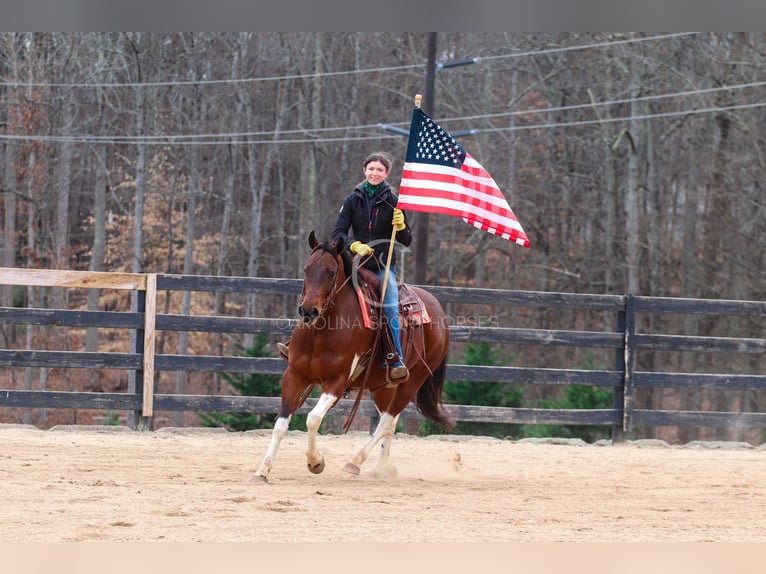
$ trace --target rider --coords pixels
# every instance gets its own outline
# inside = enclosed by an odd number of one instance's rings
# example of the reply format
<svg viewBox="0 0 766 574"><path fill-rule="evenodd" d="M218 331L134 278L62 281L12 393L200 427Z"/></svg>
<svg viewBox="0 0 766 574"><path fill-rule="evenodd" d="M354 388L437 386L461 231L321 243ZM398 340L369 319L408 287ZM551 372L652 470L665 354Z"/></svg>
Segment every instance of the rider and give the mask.
<svg viewBox="0 0 766 574"><path fill-rule="evenodd" d="M391 235L396 228L396 241L408 247L412 241L412 233L402 210L396 207L398 198L387 181L394 159L388 152L374 152L367 157L363 164L364 181L360 182L344 200L339 212L332 238L333 243L342 238L351 252L359 255L367 268L373 271L379 278L382 289ZM398 356L389 371L389 379L393 382L406 380L410 374L405 364L400 339L399 301L396 268L396 251L391 256L388 284L382 304ZM288 352L287 345L277 343L280 353L286 359ZM353 239L347 234L353 231Z"/></svg>
<svg viewBox="0 0 766 574"><path fill-rule="evenodd" d="M365 267L373 271L379 277L382 288L392 231L396 229L396 241L408 247L412 241L412 234L403 212L396 207L398 198L386 180L392 167L393 158L388 152L374 152L367 157L363 164L364 180L346 197L340 209L332 238L333 243L342 238L352 252L361 256ZM392 254L388 282L382 304L391 332L398 358L388 373L391 381L406 379L409 375L401 348L399 306L396 266L396 250ZM353 233L353 241L348 234L350 229Z"/></svg>

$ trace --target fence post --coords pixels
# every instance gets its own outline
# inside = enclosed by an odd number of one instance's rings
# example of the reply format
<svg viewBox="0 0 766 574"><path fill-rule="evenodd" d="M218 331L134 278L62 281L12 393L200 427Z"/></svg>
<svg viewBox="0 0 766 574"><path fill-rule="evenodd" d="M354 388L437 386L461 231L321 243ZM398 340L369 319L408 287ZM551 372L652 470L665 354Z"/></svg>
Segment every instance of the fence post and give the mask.
<svg viewBox="0 0 766 574"><path fill-rule="evenodd" d="M140 397L140 410L132 411L132 426L137 430L151 430L153 422L153 398L154 354L156 302L156 274L149 274L145 276L144 288L137 291L137 312L144 314L144 327L135 331L135 340L133 352L141 355L143 359L141 368L132 372L134 379L134 393Z"/></svg>
<svg viewBox="0 0 766 574"><path fill-rule="evenodd" d="M635 340L636 318L636 300L634 295L630 294L626 296L625 338L624 347L624 381L623 385L624 389L623 424L623 432L628 433L632 426L632 418L634 406L634 395L633 376L635 364Z"/></svg>
<svg viewBox="0 0 766 574"><path fill-rule="evenodd" d="M132 379L132 384L128 386L131 391L141 399L140 403L143 404L144 381L144 373L143 368L130 371L129 375ZM138 354L143 352L144 346L145 328L135 329L132 352ZM129 423L135 430L143 430L142 413L140 409L130 412ZM141 314L145 313L146 297L146 291L140 289L136 291L136 312Z"/></svg>
<svg viewBox="0 0 766 574"><path fill-rule="evenodd" d="M148 431L152 428L153 410L154 401L155 343L156 301L157 274L151 273L146 275L144 311L143 362L143 390L141 420L141 426Z"/></svg>
<svg viewBox="0 0 766 574"><path fill-rule="evenodd" d="M622 382L621 386L613 388L613 409L619 411L620 415L620 422L612 425L611 433L612 443L624 443L626 439L626 433L623 429L624 412L625 382L625 343L626 321L626 312L624 308L617 312L617 322L616 331L623 333L623 346L615 350L615 355L614 370L619 371L623 373Z"/></svg>

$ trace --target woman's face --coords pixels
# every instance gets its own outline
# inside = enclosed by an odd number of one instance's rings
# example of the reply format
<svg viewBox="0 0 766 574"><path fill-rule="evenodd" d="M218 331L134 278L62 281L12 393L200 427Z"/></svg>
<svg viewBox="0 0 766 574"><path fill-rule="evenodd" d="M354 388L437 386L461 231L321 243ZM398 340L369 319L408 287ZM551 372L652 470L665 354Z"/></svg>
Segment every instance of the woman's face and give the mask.
<svg viewBox="0 0 766 574"><path fill-rule="evenodd" d="M368 163L364 168L363 172L366 179L371 185L379 185L388 175L388 170L384 164L378 161L374 160Z"/></svg>

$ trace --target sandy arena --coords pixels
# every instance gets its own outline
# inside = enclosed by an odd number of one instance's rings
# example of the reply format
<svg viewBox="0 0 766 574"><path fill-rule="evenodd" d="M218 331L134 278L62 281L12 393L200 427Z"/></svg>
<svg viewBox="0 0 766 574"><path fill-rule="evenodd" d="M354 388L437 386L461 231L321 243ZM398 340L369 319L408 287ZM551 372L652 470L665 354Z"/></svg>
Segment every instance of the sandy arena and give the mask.
<svg viewBox="0 0 766 574"><path fill-rule="evenodd" d="M328 464L323 475L310 475L305 466L306 433L292 431L282 444L268 485L251 479L267 447L271 431L236 433L205 429L165 429L144 433L121 427L60 427L45 431L26 426L1 425L0 476L6 495L0 511L0 541L128 541L285 542L346 541L391 542L717 541L766 542L766 449L737 443L671 447L650 441L606 446L503 441L480 437L416 437L397 434L388 467L373 473L376 451L358 477L341 470L366 440L366 432L321 436L318 442Z"/></svg>

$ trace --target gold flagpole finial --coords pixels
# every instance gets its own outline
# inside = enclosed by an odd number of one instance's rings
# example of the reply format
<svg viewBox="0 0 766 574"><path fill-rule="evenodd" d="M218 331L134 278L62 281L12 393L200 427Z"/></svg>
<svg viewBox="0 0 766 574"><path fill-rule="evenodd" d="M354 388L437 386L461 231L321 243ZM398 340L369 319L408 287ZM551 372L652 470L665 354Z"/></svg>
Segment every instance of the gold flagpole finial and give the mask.
<svg viewBox="0 0 766 574"><path fill-rule="evenodd" d="M421 106L422 96L421 94L416 94L415 97L415 104L414 102L415 108L420 109Z"/></svg>

